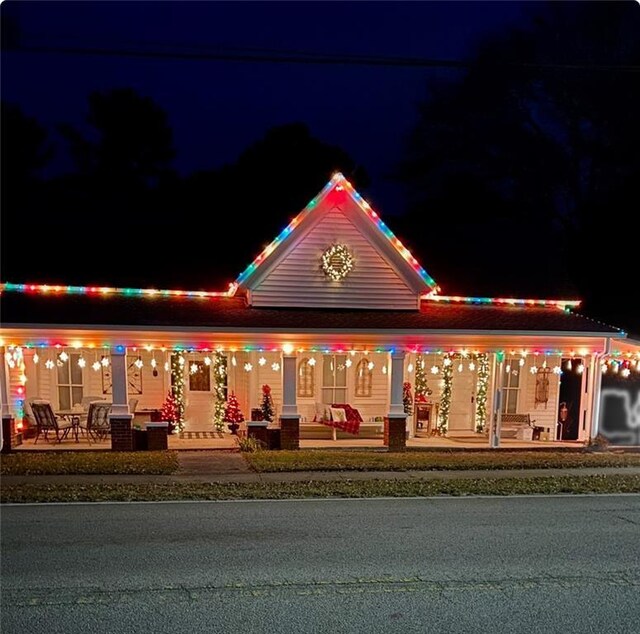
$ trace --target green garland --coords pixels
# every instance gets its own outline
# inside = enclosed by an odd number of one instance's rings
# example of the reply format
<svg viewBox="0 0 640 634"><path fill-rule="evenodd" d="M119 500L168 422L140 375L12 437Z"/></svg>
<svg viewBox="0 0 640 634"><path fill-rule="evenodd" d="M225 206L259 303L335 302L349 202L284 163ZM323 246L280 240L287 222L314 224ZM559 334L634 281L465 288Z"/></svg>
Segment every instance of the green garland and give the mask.
<svg viewBox="0 0 640 634"><path fill-rule="evenodd" d="M222 352L216 352L214 356L213 366L215 386L215 402L214 407L213 420L216 430L221 433L224 429L224 419L226 407L227 377L228 379L227 366L227 360L226 355Z"/></svg>
<svg viewBox="0 0 640 634"><path fill-rule="evenodd" d="M426 397L432 395L432 390L428 387L426 370L425 369L425 361L423 355L419 354L416 359L414 392L415 390L415 401L416 403L424 401Z"/></svg>
<svg viewBox="0 0 640 634"><path fill-rule="evenodd" d="M478 363L477 378L476 401L475 426L476 432L480 433L484 431L485 425L487 421L487 400L489 377L489 355L485 353L474 355Z"/></svg>
<svg viewBox="0 0 640 634"><path fill-rule="evenodd" d="M184 399L184 370L185 360L181 352L175 352L171 354L170 364L171 366L171 392L175 401L177 412L177 419L174 425L178 431L182 431L185 422L184 419L185 406Z"/></svg>
<svg viewBox="0 0 640 634"><path fill-rule="evenodd" d="M452 355L445 353L443 361L443 378L444 384L440 402L438 429L441 435L445 435L448 429L450 409L452 393L453 367L453 362Z"/></svg>

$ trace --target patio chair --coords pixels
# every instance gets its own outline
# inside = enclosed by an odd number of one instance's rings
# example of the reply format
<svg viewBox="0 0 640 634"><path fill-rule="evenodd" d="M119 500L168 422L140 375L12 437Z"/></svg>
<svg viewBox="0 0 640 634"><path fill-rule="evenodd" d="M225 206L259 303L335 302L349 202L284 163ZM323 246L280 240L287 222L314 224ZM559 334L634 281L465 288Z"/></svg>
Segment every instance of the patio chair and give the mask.
<svg viewBox="0 0 640 634"><path fill-rule="evenodd" d="M105 439L110 432L110 427L109 414L113 403L99 400L90 402L86 421L80 423L81 430L86 431L88 441L90 445L92 439L100 441Z"/></svg>
<svg viewBox="0 0 640 634"><path fill-rule="evenodd" d="M33 400L30 404L31 410L36 423L36 435L34 444L36 444L41 433L46 441L48 441L48 436L50 432L55 433L57 442L59 443L66 438L70 430L74 429L74 423L57 416L56 416L50 402L45 400Z"/></svg>
<svg viewBox="0 0 640 634"><path fill-rule="evenodd" d="M86 412L88 409L91 402L98 401L106 401L106 399L102 396L84 396L81 400L82 409Z"/></svg>

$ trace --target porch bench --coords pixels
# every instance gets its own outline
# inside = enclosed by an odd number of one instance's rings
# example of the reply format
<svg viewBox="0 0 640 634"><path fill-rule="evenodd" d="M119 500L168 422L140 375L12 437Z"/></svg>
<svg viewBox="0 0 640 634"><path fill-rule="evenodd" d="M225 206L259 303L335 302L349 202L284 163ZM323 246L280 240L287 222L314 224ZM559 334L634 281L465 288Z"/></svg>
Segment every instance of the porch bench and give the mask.
<svg viewBox="0 0 640 634"><path fill-rule="evenodd" d="M359 434L352 434L324 424L320 422L307 421L300 421L300 439L330 439L334 440L341 439L374 438L378 438L383 436L384 428L384 421L367 421L359 423Z"/></svg>
<svg viewBox="0 0 640 634"><path fill-rule="evenodd" d="M510 414L506 413L501 416L500 438L509 438L527 441L532 440L534 428L530 418L530 414Z"/></svg>

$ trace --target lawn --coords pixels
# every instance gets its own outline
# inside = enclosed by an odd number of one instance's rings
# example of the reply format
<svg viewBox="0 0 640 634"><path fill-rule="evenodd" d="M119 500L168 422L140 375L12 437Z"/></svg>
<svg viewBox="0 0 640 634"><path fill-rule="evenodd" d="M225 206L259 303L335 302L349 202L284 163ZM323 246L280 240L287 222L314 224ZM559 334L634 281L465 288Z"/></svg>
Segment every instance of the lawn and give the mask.
<svg viewBox="0 0 640 634"><path fill-rule="evenodd" d="M618 453L608 452L596 453L585 451L497 451L493 450L479 451L439 451L409 450L403 453L345 450L303 450L299 451L264 451L243 454L247 461L257 472L320 471L395 471L420 470L508 469L560 468L640 466L640 453Z"/></svg>
<svg viewBox="0 0 640 634"><path fill-rule="evenodd" d="M81 475L90 474L111 475L116 474L139 475L165 475L174 473L178 468L177 452L158 451L156 452L69 452L17 453L1 456L0 461L0 475Z"/></svg>
<svg viewBox="0 0 640 634"><path fill-rule="evenodd" d="M54 485L40 486L36 484L3 486L0 492L0 502L6 503L49 502L209 500L278 499L325 498L331 497L350 498L406 497L493 495L539 495L574 494L640 493L640 475L614 475L602 476L567 476L524 478L494 478L442 480L354 480L253 483L191 483L127 484Z"/></svg>

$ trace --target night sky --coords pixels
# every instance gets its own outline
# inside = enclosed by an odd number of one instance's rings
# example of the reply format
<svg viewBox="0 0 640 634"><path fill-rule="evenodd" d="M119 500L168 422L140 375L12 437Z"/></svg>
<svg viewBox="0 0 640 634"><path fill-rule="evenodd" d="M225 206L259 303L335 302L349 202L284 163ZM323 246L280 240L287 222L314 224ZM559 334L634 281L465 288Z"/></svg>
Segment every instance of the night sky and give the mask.
<svg viewBox="0 0 640 634"><path fill-rule="evenodd" d="M46 127L56 141L55 127L64 121L82 127L90 91L129 87L154 100L168 113L177 154L174 165L182 174L229 164L275 125L304 121L313 135L324 142L340 146L367 169L371 182L364 195L393 229L393 216L404 212L402 189L387 176L401 157L404 140L416 119L418 102L425 97L425 80L432 74L457 72L443 69L242 62L238 61L157 59L17 51L7 50L2 54L2 100L16 104ZM538 3L514 2L28 2L8 2L1 4L2 18L17 17L21 42L24 47L130 49L156 51L216 51L255 50L464 60L483 37L524 22ZM47 273L64 274L71 285L79 263L72 249L62 248L47 265ZM54 177L72 168L69 158L59 150L46 175ZM44 272L41 280L21 279L18 266L12 263L9 276L0 275L4 282L48 281ZM14 237L2 235L3 247L18 253ZM59 237L65 236L65 212L60 209L58 221ZM417 254L429 273L428 247ZM120 285L117 267L109 270L112 286ZM183 288L190 288L189 271L185 266ZM138 266L153 265L151 259L141 258ZM275 236L264 236L265 244ZM255 245L255 255L262 245Z"/></svg>

